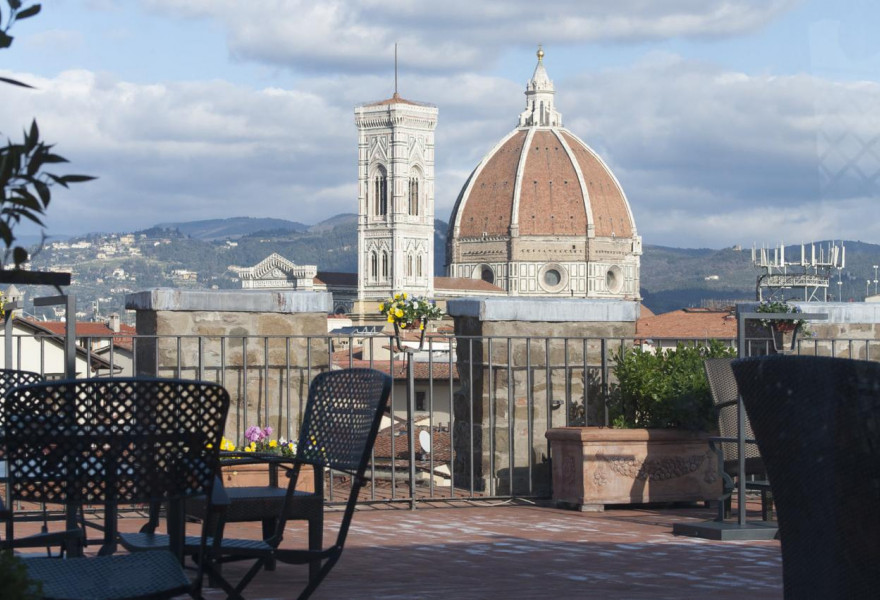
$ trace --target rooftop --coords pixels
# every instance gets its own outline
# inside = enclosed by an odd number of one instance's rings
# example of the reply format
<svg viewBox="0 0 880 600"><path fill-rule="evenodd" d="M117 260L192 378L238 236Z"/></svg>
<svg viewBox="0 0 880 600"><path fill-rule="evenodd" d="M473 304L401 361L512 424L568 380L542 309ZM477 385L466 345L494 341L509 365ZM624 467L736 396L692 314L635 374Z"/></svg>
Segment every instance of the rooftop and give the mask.
<svg viewBox="0 0 880 600"><path fill-rule="evenodd" d="M524 504L464 507L437 503L434 507L411 511L405 508L362 509L354 517L342 559L312 597L316 600L345 598L470 599L500 598L515 599L555 598L660 599L700 598L761 600L782 598L781 552L778 541L719 542L671 535L673 522L711 519L713 510L701 508L608 510L603 513L588 513ZM248 588L248 598L261 599L291 597L306 584L307 568L279 564L275 572L261 572ZM291 543L305 539L305 522L290 523ZM239 536L244 530L256 531L259 524L227 524L227 531ZM219 590L207 589L206 599L213 600L225 597ZM335 513L327 515L327 527L335 526L340 517ZM244 567L234 563L223 568L230 571Z"/></svg>

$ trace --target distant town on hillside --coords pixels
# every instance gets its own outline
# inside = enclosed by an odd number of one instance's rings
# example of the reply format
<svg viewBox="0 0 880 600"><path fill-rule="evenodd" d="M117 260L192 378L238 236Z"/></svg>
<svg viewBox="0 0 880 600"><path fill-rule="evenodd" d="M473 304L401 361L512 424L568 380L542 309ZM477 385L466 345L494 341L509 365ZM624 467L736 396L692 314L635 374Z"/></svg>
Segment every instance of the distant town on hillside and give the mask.
<svg viewBox="0 0 880 600"><path fill-rule="evenodd" d="M79 319L101 319L118 312L125 323L134 320L123 308L126 294L158 287L236 289L242 285L229 266L251 267L275 251L294 263L317 265L320 271L357 272L357 216L343 213L312 226L281 219L238 218L162 224L141 231L122 233L97 233L60 240L49 238L40 249L35 247L29 268L73 273L70 293L76 296ZM755 299L756 271L751 264L751 244L723 249L685 249L646 245L641 259L641 291L644 305L657 314L681 308ZM829 294L836 300L859 301L876 292L876 265L880 260L880 245L845 240L847 266L835 275ZM445 276L445 246L448 223L435 221L435 274ZM25 298L26 311L38 317L55 318L49 308L34 309L29 298L57 293L49 289L31 288Z"/></svg>

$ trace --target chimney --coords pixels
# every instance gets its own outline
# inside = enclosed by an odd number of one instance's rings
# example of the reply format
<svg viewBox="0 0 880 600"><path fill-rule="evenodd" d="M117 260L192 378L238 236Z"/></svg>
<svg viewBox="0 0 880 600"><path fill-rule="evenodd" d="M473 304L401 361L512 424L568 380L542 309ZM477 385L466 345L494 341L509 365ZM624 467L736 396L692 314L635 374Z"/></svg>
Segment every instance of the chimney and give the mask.
<svg viewBox="0 0 880 600"><path fill-rule="evenodd" d="M112 313L108 320L107 326L115 333L120 332L120 317L118 313Z"/></svg>

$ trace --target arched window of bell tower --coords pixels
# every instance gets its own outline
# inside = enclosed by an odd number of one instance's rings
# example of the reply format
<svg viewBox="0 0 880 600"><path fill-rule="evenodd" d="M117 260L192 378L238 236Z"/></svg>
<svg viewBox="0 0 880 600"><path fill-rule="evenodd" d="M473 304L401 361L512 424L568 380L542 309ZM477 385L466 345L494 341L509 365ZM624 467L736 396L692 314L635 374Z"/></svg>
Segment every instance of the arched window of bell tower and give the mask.
<svg viewBox="0 0 880 600"><path fill-rule="evenodd" d="M387 215L388 204L387 193L387 171L383 166L379 165L373 179L373 194L374 214L377 216L383 216Z"/></svg>
<svg viewBox="0 0 880 600"><path fill-rule="evenodd" d="M410 176L408 190L408 214L412 216L417 216L420 211L420 174L417 169L413 169Z"/></svg>
<svg viewBox="0 0 880 600"><path fill-rule="evenodd" d="M383 250L382 255L381 265L382 269L381 274L383 279L387 280L388 276L388 253Z"/></svg>
<svg viewBox="0 0 880 600"><path fill-rule="evenodd" d="M413 275L413 257L410 253L410 255L407 255L407 262L406 273L407 277L411 278Z"/></svg>
<svg viewBox="0 0 880 600"><path fill-rule="evenodd" d="M371 279L375 281L378 275L378 262L377 253L374 251L370 253L370 275Z"/></svg>

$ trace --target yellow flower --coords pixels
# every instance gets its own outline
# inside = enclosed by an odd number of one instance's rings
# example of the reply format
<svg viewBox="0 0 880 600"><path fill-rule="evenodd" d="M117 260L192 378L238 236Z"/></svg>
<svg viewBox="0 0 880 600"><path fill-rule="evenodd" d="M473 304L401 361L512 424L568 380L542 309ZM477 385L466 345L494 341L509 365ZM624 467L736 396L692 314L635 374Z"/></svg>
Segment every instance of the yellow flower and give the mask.
<svg viewBox="0 0 880 600"><path fill-rule="evenodd" d="M407 298L407 294L405 293L404 294L403 292L402 297L404 300Z"/></svg>
<svg viewBox="0 0 880 600"><path fill-rule="evenodd" d="M403 317L403 311L399 309L396 309L395 311L395 315L398 319L399 318Z"/></svg>
<svg viewBox="0 0 880 600"><path fill-rule="evenodd" d="M249 446L247 446L244 451L247 452L254 452L255 450L253 447Z"/></svg>
<svg viewBox="0 0 880 600"><path fill-rule="evenodd" d="M252 441L249 445L250 451L255 451L256 449L256 443Z"/></svg>
<svg viewBox="0 0 880 600"><path fill-rule="evenodd" d="M424 330L425 324L424 326L424 321L423 321L421 322L420 323L420 330Z"/></svg>
<svg viewBox="0 0 880 600"><path fill-rule="evenodd" d="M391 314L389 314L387 320L387 322L392 323L394 322L394 316Z"/></svg>
<svg viewBox="0 0 880 600"><path fill-rule="evenodd" d="M380 303L379 308L380 311L383 311L385 309L385 305L384 303Z"/></svg>
<svg viewBox="0 0 880 600"><path fill-rule="evenodd" d="M268 445L269 445L270 448L274 448L277 447L278 443L277 441L273 439L274 440L270 440Z"/></svg>

